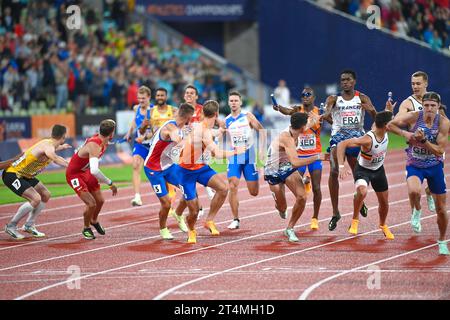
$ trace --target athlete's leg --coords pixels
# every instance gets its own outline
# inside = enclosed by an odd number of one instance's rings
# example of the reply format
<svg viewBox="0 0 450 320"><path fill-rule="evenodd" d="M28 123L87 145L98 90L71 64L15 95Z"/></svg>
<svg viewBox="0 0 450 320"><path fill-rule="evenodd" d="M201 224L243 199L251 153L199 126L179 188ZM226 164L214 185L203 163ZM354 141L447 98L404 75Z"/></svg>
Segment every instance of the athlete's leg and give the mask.
<svg viewBox="0 0 450 320"><path fill-rule="evenodd" d="M407 180L408 194L411 207L411 209L415 209L419 211L422 209L420 201L421 197L421 185L422 183L418 176L411 176L407 178Z"/></svg>
<svg viewBox="0 0 450 320"><path fill-rule="evenodd" d="M218 174L213 175L208 182L208 187L212 188L215 192L213 199L211 200L209 213L206 219L208 221L214 220L215 217L218 211L222 206L227 196L228 192L228 188L225 182L221 178Z"/></svg>
<svg viewBox="0 0 450 320"><path fill-rule="evenodd" d="M90 228L90 224L93 216L96 209L96 203L95 199L92 194L86 191L80 191L78 195L80 199L84 202L86 206L84 212L83 211L84 223L84 228Z"/></svg>
<svg viewBox="0 0 450 320"><path fill-rule="evenodd" d="M103 206L105 201L101 190L99 189L95 191L90 192L92 193L90 194L94 197L96 204L95 210L93 212L92 216L91 223L94 224L98 222L98 216Z"/></svg>
<svg viewBox="0 0 450 320"><path fill-rule="evenodd" d="M239 218L238 208L239 210L238 193L238 189L240 180L241 179L236 177L232 177L228 179L230 192L229 193L229 202L230 206L233 216L234 220Z"/></svg>
<svg viewBox="0 0 450 320"><path fill-rule="evenodd" d="M355 181L356 189L356 193L353 199L353 208L354 210L353 215L353 219L357 221L359 217L359 213L362 206L363 202L366 197L367 193L367 186L368 186L366 181L362 179Z"/></svg>
<svg viewBox="0 0 450 320"><path fill-rule="evenodd" d="M338 216L339 214L338 204L339 194L338 166L337 155L337 148L335 147L331 149L330 156L330 175L328 180L328 184L330 192L330 196L333 210L333 216Z"/></svg>
<svg viewBox="0 0 450 320"><path fill-rule="evenodd" d="M35 208L38 208L41 202L41 197L39 193L32 187L29 187L20 195L28 201L20 206L17 212L10 222L6 225L9 227L16 227L19 221L28 214L32 212Z"/></svg>
<svg viewBox="0 0 450 320"><path fill-rule="evenodd" d="M322 198L321 188L320 186L321 182L322 170L318 169L311 172L310 171L312 185L313 195L313 203L314 205L313 218L318 219L319 212L321 204Z"/></svg>
<svg viewBox="0 0 450 320"><path fill-rule="evenodd" d="M281 213L285 213L287 210L287 203L285 195L285 190L284 183L280 183L280 184L273 185L269 185L270 190L275 201L275 208Z"/></svg>
<svg viewBox="0 0 450 320"><path fill-rule="evenodd" d="M292 210L292 214L290 220L288 224L288 228L292 229L295 225L302 214L304 210L306 203L306 194L304 186L298 171L294 171L285 181L286 186L289 188L296 198L295 203Z"/></svg>
<svg viewBox="0 0 450 320"><path fill-rule="evenodd" d="M442 194L433 194L435 201L436 204L437 222L439 230L439 240L443 242L446 238L446 234L448 223L448 215L446 211L446 193Z"/></svg>
<svg viewBox="0 0 450 320"><path fill-rule="evenodd" d="M28 218L25 224L25 227L30 227L34 226L37 217L44 208L46 203L48 202L51 196L51 195L47 188L40 182L33 188L39 193L39 194L41 198L41 201L38 206L33 209L29 214Z"/></svg>
<svg viewBox="0 0 450 320"><path fill-rule="evenodd" d="M383 192L376 192L376 193L378 200L379 205L378 209L380 220L380 226L382 226L386 224L386 220L389 209L388 195L388 191L387 190Z"/></svg>
<svg viewBox="0 0 450 320"><path fill-rule="evenodd" d="M137 155L133 155L133 161L132 166L133 170L132 177L132 182L135 195L134 199L132 200L132 204L135 205L142 205L142 202L140 196L141 173L141 172L143 168L144 160L141 155L135 154Z"/></svg>

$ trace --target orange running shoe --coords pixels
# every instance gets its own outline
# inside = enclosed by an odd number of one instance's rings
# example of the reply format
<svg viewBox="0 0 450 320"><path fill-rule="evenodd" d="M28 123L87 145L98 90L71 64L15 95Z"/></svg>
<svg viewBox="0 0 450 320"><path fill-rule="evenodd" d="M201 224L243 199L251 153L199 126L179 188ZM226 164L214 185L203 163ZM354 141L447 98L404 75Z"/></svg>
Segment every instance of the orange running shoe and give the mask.
<svg viewBox="0 0 450 320"><path fill-rule="evenodd" d="M394 236L390 230L389 229L387 225L380 225L380 228L384 234L386 238L386 239L390 240L394 240Z"/></svg>
<svg viewBox="0 0 450 320"><path fill-rule="evenodd" d="M311 219L311 224L310 226L311 230L318 230L319 228L319 224L318 219L314 218Z"/></svg>
<svg viewBox="0 0 450 320"><path fill-rule="evenodd" d="M210 220L211 221L206 221L204 225L206 229L208 229L211 233L211 235L216 236L220 235L220 233L217 229L215 225L214 221Z"/></svg>
<svg viewBox="0 0 450 320"><path fill-rule="evenodd" d="M188 230L188 236L187 243L191 244L195 244L196 242L196 238L197 234L196 230Z"/></svg>
<svg viewBox="0 0 450 320"><path fill-rule="evenodd" d="M352 221L351 225L348 230L350 234L356 235L358 232L358 226L359 220L355 219L352 219Z"/></svg>

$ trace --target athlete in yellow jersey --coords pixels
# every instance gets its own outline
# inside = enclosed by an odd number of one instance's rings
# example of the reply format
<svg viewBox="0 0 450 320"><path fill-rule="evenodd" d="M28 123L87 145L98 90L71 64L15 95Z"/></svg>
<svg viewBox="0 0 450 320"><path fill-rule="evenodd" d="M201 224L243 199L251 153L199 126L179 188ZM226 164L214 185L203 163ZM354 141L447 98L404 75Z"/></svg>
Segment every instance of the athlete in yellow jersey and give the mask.
<svg viewBox="0 0 450 320"><path fill-rule="evenodd" d="M161 88L156 89L155 98L156 105L152 108L151 113L150 121L153 134L165 123L170 120L176 119L175 118L178 108L172 106L167 104L168 93L165 88L159 87ZM183 232L187 232L187 227L184 220L184 216L176 216L174 208L176 200L176 190L174 186L168 183L167 184L168 193L171 203L171 208L168 214L173 217L177 220L179 227Z"/></svg>
<svg viewBox="0 0 450 320"><path fill-rule="evenodd" d="M18 210L16 214L10 222L5 226L5 232L15 239L23 239L24 237L17 229L17 224L25 215L30 214L22 230L31 234L35 237L44 237L45 234L37 230L34 225L36 218L50 198L50 194L46 187L35 177L53 161L57 164L63 167L67 167L68 163L65 159L55 154L55 152L72 147L68 144L64 144L66 133L66 127L59 125L54 125L52 129L52 137L49 139L44 139L32 146L19 158L3 171L2 178L4 184L16 194L27 200Z"/></svg>

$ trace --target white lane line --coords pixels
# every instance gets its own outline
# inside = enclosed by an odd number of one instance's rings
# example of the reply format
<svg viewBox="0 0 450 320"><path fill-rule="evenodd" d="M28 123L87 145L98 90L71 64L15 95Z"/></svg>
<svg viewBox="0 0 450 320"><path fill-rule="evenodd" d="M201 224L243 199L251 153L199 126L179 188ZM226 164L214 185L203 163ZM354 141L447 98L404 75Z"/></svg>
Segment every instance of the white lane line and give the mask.
<svg viewBox="0 0 450 320"><path fill-rule="evenodd" d="M16 298L15 300L21 300L31 296L42 292L62 285L74 281L76 281L107 273L125 269L150 263L177 257L214 248L247 240L283 231L284 229L273 230L263 233L259 233L259 234L241 238L234 240L221 243L179 253L143 261L119 267L105 270L88 275L73 278L38 289ZM390 203L391 205L410 201L409 199L403 199ZM258 214L263 215L277 212L274 210L263 213ZM354 212L349 212L340 216L342 217L352 215ZM237 268L234 268L220 272L222 273L235 270ZM309 225L309 223L296 226L296 228ZM356 237L361 235L350 237L339 241L342 241ZM327 221L329 218L318 220L321 222ZM369 210L378 208L374 206L369 208ZM265 260L269 261L275 258L265 259ZM322 248L323 245L317 246ZM214 275L210 275L206 278L213 276ZM373 232L379 231L378 229ZM203 277L198 280L199 282ZM293 207L289 207L290 210Z"/></svg>
<svg viewBox="0 0 450 320"><path fill-rule="evenodd" d="M429 245L410 251L405 252L401 254L396 255L367 264L341 272L329 277L322 280L312 285L305 290L300 296L297 300L306 300L311 293L316 289L322 285L330 281L342 276L359 270L364 269L370 266L382 263L396 259L404 256L422 251L428 249L437 245L437 243ZM448 238L446 241L450 240ZM449 211L446 212L450 212L450 209Z"/></svg>
<svg viewBox="0 0 450 320"><path fill-rule="evenodd" d="M337 240L323 244L310 247L274 257L269 258L238 266L228 269L217 272L198 278L182 283L176 286L166 290L152 299L154 300L161 300L167 296L184 287L212 277L224 274L233 271L248 267L267 262L276 260L301 253L328 246L337 243L341 242L373 233L381 231L377 228L377 229L367 232ZM408 221L396 225L390 226L391 229L396 227L411 223ZM423 220L436 216L432 215L421 218ZM408 199L397 202L402 202L409 201Z"/></svg>

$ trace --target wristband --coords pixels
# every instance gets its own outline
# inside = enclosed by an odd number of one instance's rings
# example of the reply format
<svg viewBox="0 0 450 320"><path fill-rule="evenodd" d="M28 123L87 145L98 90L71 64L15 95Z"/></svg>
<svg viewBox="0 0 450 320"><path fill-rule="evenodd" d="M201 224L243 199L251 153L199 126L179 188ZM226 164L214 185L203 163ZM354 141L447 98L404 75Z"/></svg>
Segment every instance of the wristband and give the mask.
<svg viewBox="0 0 450 320"><path fill-rule="evenodd" d="M345 168L345 165L339 165L339 168Z"/></svg>

